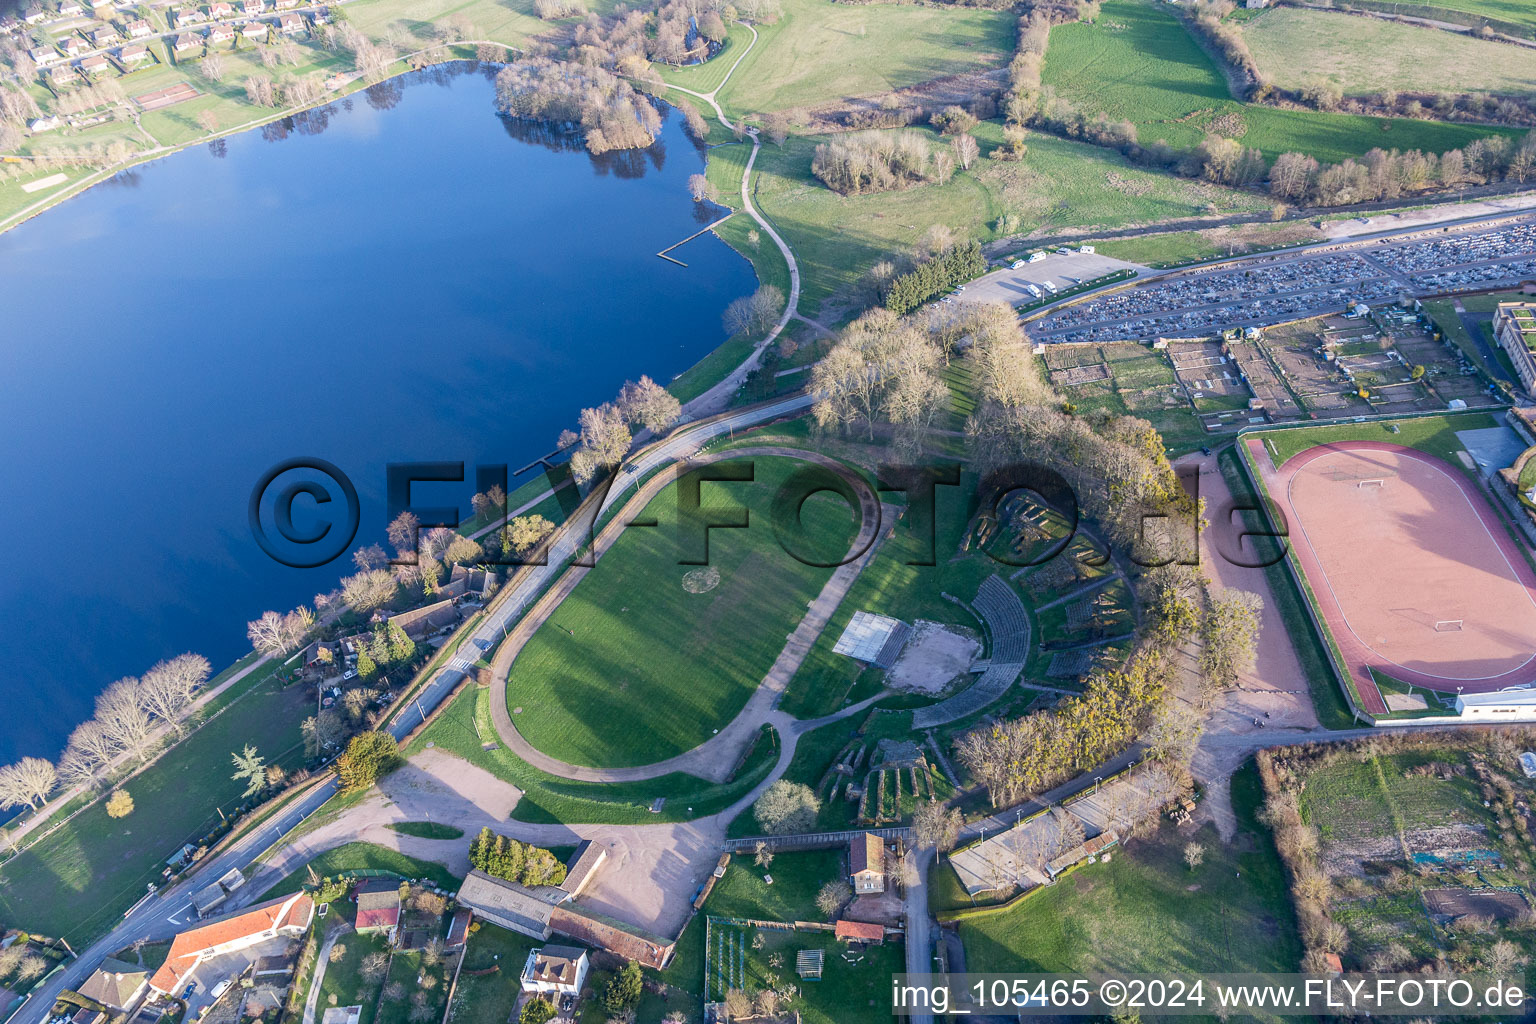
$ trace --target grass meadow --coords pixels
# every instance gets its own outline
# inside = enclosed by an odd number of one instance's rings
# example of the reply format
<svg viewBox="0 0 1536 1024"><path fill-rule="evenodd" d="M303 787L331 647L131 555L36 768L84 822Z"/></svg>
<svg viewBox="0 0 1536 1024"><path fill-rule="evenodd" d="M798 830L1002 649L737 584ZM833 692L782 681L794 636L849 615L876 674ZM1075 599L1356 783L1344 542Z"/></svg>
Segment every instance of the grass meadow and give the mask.
<svg viewBox="0 0 1536 1024"><path fill-rule="evenodd" d="M718 571L719 585L700 594L685 589L683 577L699 567L682 562L697 555L680 546L678 487L670 483L638 518L655 518L656 527L630 526L523 648L509 672L508 699L519 731L538 748L570 762L603 767L652 763L693 748L730 720L754 692L832 570L803 564L781 547L769 514L774 494L800 464L792 460L756 458L753 483L703 483L703 508L746 507L750 528L709 531L708 567ZM845 554L855 532L854 516L841 499L819 494L804 504L797 548L814 547L814 560L835 561Z"/></svg>
<svg viewBox="0 0 1536 1024"><path fill-rule="evenodd" d="M313 691L301 686L286 688L269 674L255 673L225 694L209 709L211 716L144 773L123 782L136 807L126 818L112 819L105 812L105 800L94 803L48 836L0 866L0 915L16 925L41 934L61 936L78 946L110 929L122 912L145 892L146 885L158 881L165 861L183 844L203 836L240 803L244 783L232 780L226 767L231 753L251 743L269 763L292 769L302 765L301 719L313 709Z"/></svg>
<svg viewBox="0 0 1536 1024"><path fill-rule="evenodd" d="M1240 829L1233 843L1223 842L1208 824L1192 835L1170 825L1111 853L1110 862L1079 866L1048 888L1037 890L1004 909L961 919L959 928L968 972L1099 972L1169 976L1229 972L1284 972L1296 970L1301 953L1281 866L1268 834L1253 818L1259 799L1257 775L1250 765L1233 777L1233 797ZM1205 846L1204 863L1191 871L1182 852L1190 840Z"/></svg>
<svg viewBox="0 0 1536 1024"><path fill-rule="evenodd" d="M1449 10L1526 26L1536 33L1536 8L1524 0L1396 0L1402 13L1434 18L1436 9Z"/></svg>
<svg viewBox="0 0 1536 1024"><path fill-rule="evenodd" d="M1488 413L1467 413L1458 415L1433 416L1402 420L1339 424L1330 426L1307 427L1263 432L1263 438L1278 466L1297 454L1315 446L1332 442L1366 440L1387 442L1417 449L1437 457L1452 467L1461 469L1461 463L1454 453L1465 449L1455 431L1496 427L1497 421ZM1396 427L1395 434L1389 427Z"/></svg>
<svg viewBox="0 0 1536 1024"><path fill-rule="evenodd" d="M1244 25L1242 32L1261 70L1278 86L1294 89L1322 81L1332 82L1346 94L1356 95L1386 90L1436 92L1448 90L1523 93L1536 88L1536 50L1446 31L1333 12L1284 6L1267 9Z"/></svg>
<svg viewBox="0 0 1536 1024"><path fill-rule="evenodd" d="M1358 156L1375 147L1443 152L1499 130L1483 126L1281 109L1241 103L1232 98L1221 73L1174 15L1148 0L1107 0L1096 23L1067 23L1052 30L1043 73L1045 83L1081 108L1134 122L1143 145L1159 139L1179 148L1195 147L1209 132L1240 137L1244 145L1256 147L1271 159L1287 151L1301 151L1327 163Z"/></svg>
<svg viewBox="0 0 1536 1024"><path fill-rule="evenodd" d="M717 98L729 114L772 111L829 103L849 97L879 94L944 76L1002 67L1011 59L1014 46L1014 16L1009 12L941 5L888 5L851 6L824 0L782 0L783 14L775 24L758 27L759 39Z"/></svg>

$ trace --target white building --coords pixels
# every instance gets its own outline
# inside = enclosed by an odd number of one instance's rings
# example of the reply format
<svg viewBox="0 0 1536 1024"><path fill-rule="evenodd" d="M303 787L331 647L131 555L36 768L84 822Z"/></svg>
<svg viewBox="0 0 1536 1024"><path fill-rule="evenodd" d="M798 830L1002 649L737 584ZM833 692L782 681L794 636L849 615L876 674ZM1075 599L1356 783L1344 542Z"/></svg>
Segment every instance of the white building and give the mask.
<svg viewBox="0 0 1536 1024"><path fill-rule="evenodd" d="M587 951L578 947L551 945L530 951L521 976L521 987L524 992L539 996L578 995L584 985L589 967Z"/></svg>
<svg viewBox="0 0 1536 1024"><path fill-rule="evenodd" d="M1527 687L1486 693L1464 693L1457 695L1456 706L1457 714L1472 723L1529 722L1536 721L1536 689Z"/></svg>

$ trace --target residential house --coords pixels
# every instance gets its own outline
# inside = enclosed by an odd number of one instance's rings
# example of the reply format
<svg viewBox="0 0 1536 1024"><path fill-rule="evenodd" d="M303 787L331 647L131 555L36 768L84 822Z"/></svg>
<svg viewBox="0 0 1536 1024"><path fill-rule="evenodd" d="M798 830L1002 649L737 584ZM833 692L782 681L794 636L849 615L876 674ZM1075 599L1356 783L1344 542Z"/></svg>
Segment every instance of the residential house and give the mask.
<svg viewBox="0 0 1536 1024"><path fill-rule="evenodd" d="M148 49L142 45L132 45L122 48L119 52L119 60L126 65L133 65L148 60L150 56Z"/></svg>
<svg viewBox="0 0 1536 1024"><path fill-rule="evenodd" d="M549 945L529 952L521 977L521 991L536 996L553 996L556 1003L561 996L578 996L584 986L589 968L589 958L586 949L571 946Z"/></svg>
<svg viewBox="0 0 1536 1024"><path fill-rule="evenodd" d="M293 10L303 5L301 0L274 0L273 8L277 11L284 11Z"/></svg>
<svg viewBox="0 0 1536 1024"><path fill-rule="evenodd" d="M57 87L62 87L75 83L77 79L74 70L66 65L61 65L54 68L49 74L50 81ZM47 118L39 120L57 122L57 118ZM49 128L56 128L59 124L53 123ZM47 130L45 129L33 129L37 130Z"/></svg>
<svg viewBox="0 0 1536 1024"><path fill-rule="evenodd" d="M850 845L850 875L855 894L879 894L885 892L886 878L884 863L884 843L880 836L866 832L852 839Z"/></svg>
<svg viewBox="0 0 1536 1024"><path fill-rule="evenodd" d="M232 41L234 37L234 30L230 27L226 25L214 25L209 30L207 36L207 41L211 44L227 42Z"/></svg>
<svg viewBox="0 0 1536 1024"><path fill-rule="evenodd" d="M1502 302L1497 305L1494 321L1495 336L1509 358L1523 387L1530 393L1536 394L1536 303L1520 302Z"/></svg>
<svg viewBox="0 0 1536 1024"><path fill-rule="evenodd" d="M296 35L305 31L305 21L299 14L288 13L280 16L278 23L279 32L285 35Z"/></svg>
<svg viewBox="0 0 1536 1024"><path fill-rule="evenodd" d="M384 935L391 944L396 939L401 913L401 904L398 884L388 879L374 879L358 882L355 892L357 905L355 929L362 934L376 933Z"/></svg>
<svg viewBox="0 0 1536 1024"><path fill-rule="evenodd" d="M331 23L331 17L327 8L320 8L311 15L312 20L315 25L324 25Z"/></svg>
<svg viewBox="0 0 1536 1024"><path fill-rule="evenodd" d="M61 119L55 115L32 119L28 124L28 130L34 133L55 130L62 125ZM71 73L68 68L58 68L52 73L52 77L57 79L62 71L65 77L69 77Z"/></svg>
<svg viewBox="0 0 1536 1024"><path fill-rule="evenodd" d="M114 0L88 0L92 15L103 20L110 16L114 4Z"/></svg>
<svg viewBox="0 0 1536 1024"><path fill-rule="evenodd" d="M220 1L211 4L208 9L210 18L216 20L220 20L232 18L235 14L235 10L232 3Z"/></svg>
<svg viewBox="0 0 1536 1024"><path fill-rule="evenodd" d="M67 1018L70 1024L107 1024L109 1016L106 1012L89 1007L81 1007Z"/></svg>
<svg viewBox="0 0 1536 1024"><path fill-rule="evenodd" d="M207 14L200 8L182 8L175 14L175 22L178 28L206 22L208 18Z"/></svg>
<svg viewBox="0 0 1536 1024"><path fill-rule="evenodd" d="M240 7L241 13L248 17L260 16L265 10L265 6L262 0L242 0Z"/></svg>
<svg viewBox="0 0 1536 1024"><path fill-rule="evenodd" d="M452 600L443 600L389 617L387 621L400 627L409 638L418 641L446 627L454 625L459 621L459 613Z"/></svg>
<svg viewBox="0 0 1536 1024"><path fill-rule="evenodd" d="M883 942L884 936L884 927L877 923L871 923L846 920L838 920L835 924L834 930L835 938L841 941L879 944Z"/></svg>
<svg viewBox="0 0 1536 1024"><path fill-rule="evenodd" d="M296 938L307 932L315 913L315 905L310 896L302 892L257 904L245 910L212 920L175 936L164 962L151 978L149 984L155 991L168 995L179 990L187 978L205 959L245 949L263 941L281 936Z"/></svg>
<svg viewBox="0 0 1536 1024"><path fill-rule="evenodd" d="M202 44L202 39L197 35L190 33L185 33L176 37L174 44L174 52L179 54L199 48Z"/></svg>
<svg viewBox="0 0 1536 1024"><path fill-rule="evenodd" d="M115 45L120 42L120 37L116 29L110 26L104 26L91 33L91 41L94 47L99 48Z"/></svg>
<svg viewBox="0 0 1536 1024"><path fill-rule="evenodd" d="M106 958L77 990L79 994L118 1013L126 1013L132 1010L147 991L148 985L148 973L146 969L111 958Z"/></svg>
<svg viewBox="0 0 1536 1024"><path fill-rule="evenodd" d="M455 564L449 578L450 585L459 585L459 589L449 596L465 596L482 602L488 599L495 590L495 575L485 569L472 569L459 564ZM449 594L445 588L444 594Z"/></svg>
<svg viewBox="0 0 1536 1024"><path fill-rule="evenodd" d="M147 20L140 19L128 23L126 30L127 37L132 40L142 39L151 37L155 34L154 30Z"/></svg>
<svg viewBox="0 0 1536 1024"><path fill-rule="evenodd" d="M45 67L60 59L59 52L50 46L40 46L31 49L28 53L36 65Z"/></svg>
<svg viewBox="0 0 1536 1024"><path fill-rule="evenodd" d="M85 51L85 44L79 37L71 35L61 40L58 45L61 52L67 57L71 58L76 57Z"/></svg>
<svg viewBox="0 0 1536 1024"><path fill-rule="evenodd" d="M310 644L301 655L301 674L308 679L323 679L342 674L344 670L342 664L343 658L340 644L333 641L317 641Z"/></svg>
<svg viewBox="0 0 1536 1024"><path fill-rule="evenodd" d="M256 42L264 42L268 39L270 32L270 26L263 22L257 21L246 22L240 31L243 38Z"/></svg>
<svg viewBox="0 0 1536 1024"><path fill-rule="evenodd" d="M80 16L84 14L84 6L76 0L63 0L59 7L58 12L61 17L67 18Z"/></svg>
<svg viewBox="0 0 1536 1024"><path fill-rule="evenodd" d="M111 66L106 56L97 54L83 59L79 65L81 72L87 75L94 76L110 72Z"/></svg>

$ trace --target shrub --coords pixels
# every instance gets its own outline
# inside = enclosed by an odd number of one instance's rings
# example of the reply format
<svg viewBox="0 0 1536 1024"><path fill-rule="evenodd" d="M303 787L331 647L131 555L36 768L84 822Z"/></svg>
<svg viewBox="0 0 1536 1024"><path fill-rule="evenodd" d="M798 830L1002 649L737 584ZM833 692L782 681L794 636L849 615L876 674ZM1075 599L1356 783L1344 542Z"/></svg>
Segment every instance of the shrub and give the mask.
<svg viewBox="0 0 1536 1024"><path fill-rule="evenodd" d="M382 777L397 768L402 762L397 741L388 733L377 731L368 731L353 737L344 753L337 758L336 767L344 790L350 792L366 789Z"/></svg>
<svg viewBox="0 0 1536 1024"><path fill-rule="evenodd" d="M789 834L809 831L815 824L820 808L820 801L808 786L781 779L772 784L754 804L754 816L759 826L766 832L772 834Z"/></svg>
<svg viewBox="0 0 1536 1024"><path fill-rule="evenodd" d="M127 789L120 789L113 792L109 797L106 803L106 811L111 818L120 819L132 813L134 809L134 801Z"/></svg>

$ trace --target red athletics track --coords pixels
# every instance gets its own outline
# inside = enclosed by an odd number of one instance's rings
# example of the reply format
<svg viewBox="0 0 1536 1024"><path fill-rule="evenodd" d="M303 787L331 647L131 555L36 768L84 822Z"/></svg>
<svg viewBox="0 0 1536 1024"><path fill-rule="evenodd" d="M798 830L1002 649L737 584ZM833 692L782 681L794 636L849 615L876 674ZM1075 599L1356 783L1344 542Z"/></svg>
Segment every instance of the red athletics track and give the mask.
<svg viewBox="0 0 1536 1024"><path fill-rule="evenodd" d="M1406 447L1381 442L1351 441L1316 446L1293 457L1277 470L1264 471L1265 485L1290 522L1290 541L1311 585L1317 607L1338 644L1366 712L1382 715L1389 710L1370 676L1370 667L1396 679L1442 692L1487 692L1536 681L1536 575L1488 502L1465 476L1437 459ZM1257 465L1271 465L1261 440L1246 441Z"/></svg>

